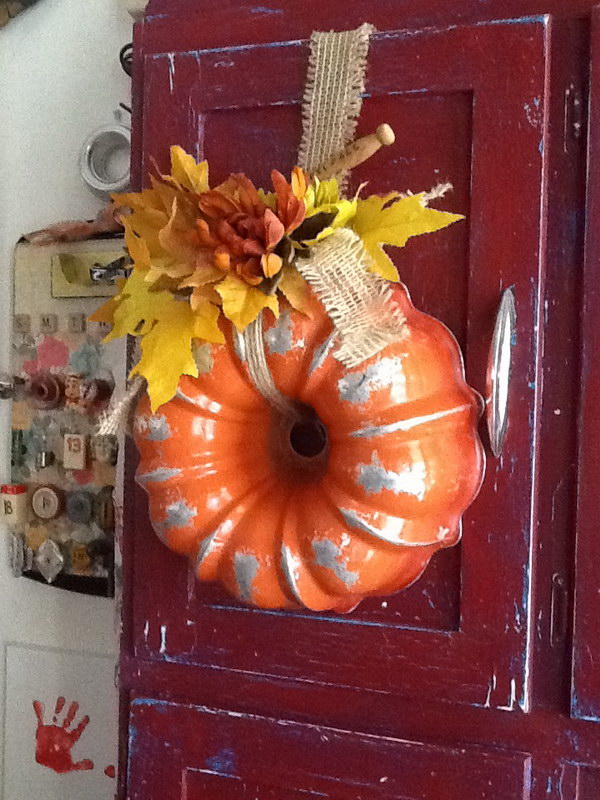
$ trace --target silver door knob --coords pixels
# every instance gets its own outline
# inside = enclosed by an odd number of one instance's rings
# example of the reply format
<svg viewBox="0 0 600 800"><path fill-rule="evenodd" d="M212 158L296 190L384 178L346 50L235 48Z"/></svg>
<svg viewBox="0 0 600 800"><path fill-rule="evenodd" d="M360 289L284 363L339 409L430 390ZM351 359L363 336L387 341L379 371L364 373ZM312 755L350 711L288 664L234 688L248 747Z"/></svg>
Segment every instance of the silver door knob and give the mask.
<svg viewBox="0 0 600 800"><path fill-rule="evenodd" d="M491 449L494 456L500 457L503 447L508 427L509 417L509 395L512 367L512 349L516 332L516 309L513 291L509 288L503 292L496 318L493 336L489 354L487 380L487 420Z"/></svg>

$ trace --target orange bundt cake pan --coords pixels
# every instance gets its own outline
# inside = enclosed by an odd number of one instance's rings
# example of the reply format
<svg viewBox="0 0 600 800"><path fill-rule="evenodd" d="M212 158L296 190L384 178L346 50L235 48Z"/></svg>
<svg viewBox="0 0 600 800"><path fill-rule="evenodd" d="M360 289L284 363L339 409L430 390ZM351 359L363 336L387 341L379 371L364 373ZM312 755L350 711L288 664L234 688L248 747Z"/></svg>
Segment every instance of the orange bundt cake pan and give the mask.
<svg viewBox="0 0 600 800"><path fill-rule="evenodd" d="M225 345L213 346L213 369L197 378L182 377L176 396L152 414L146 396L138 404L133 433L141 456L136 479L148 493L150 516L155 532L168 547L189 559L199 581L219 582L240 601L266 609L302 608L348 612L367 596L392 594L415 582L436 550L458 543L462 515L478 493L484 474L484 453L476 430L482 406L481 397L466 384L461 353L452 333L440 322L414 308L404 287L398 285L394 298L406 319L406 335L354 369L348 369L335 359L336 342L330 319L314 298L311 318L289 309L265 324L266 359L278 389L297 402L300 414L294 419L273 410L256 389L247 372L242 336L229 336Z"/></svg>

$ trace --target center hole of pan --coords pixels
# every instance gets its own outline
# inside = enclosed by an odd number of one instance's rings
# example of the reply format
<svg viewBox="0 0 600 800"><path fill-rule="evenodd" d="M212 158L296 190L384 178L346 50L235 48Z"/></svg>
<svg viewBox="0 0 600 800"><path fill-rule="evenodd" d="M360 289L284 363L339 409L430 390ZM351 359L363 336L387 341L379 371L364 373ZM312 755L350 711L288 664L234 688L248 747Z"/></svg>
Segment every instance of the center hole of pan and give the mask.
<svg viewBox="0 0 600 800"><path fill-rule="evenodd" d="M313 419L303 420L294 423L290 431L290 443L293 450L296 454L305 458L313 458L323 453L327 445L327 434L325 428L318 418Z"/></svg>

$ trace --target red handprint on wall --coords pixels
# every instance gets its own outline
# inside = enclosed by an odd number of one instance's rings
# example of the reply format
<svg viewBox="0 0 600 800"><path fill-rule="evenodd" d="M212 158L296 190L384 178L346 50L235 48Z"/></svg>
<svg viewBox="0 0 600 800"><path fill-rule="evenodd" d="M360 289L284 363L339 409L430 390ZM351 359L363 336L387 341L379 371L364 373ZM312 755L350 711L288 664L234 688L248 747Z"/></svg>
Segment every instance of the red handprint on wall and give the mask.
<svg viewBox="0 0 600 800"><path fill-rule="evenodd" d="M89 722L89 716L84 716L77 725L73 724L79 709L79 704L75 702L71 703L60 725L58 720L65 706L65 697L58 697L51 723L47 725L44 721L45 708L43 703L37 700L32 702L38 722L36 734L36 762L61 774L77 771L92 770L95 764L89 759L84 759L78 762L73 761L71 750L82 735Z"/></svg>

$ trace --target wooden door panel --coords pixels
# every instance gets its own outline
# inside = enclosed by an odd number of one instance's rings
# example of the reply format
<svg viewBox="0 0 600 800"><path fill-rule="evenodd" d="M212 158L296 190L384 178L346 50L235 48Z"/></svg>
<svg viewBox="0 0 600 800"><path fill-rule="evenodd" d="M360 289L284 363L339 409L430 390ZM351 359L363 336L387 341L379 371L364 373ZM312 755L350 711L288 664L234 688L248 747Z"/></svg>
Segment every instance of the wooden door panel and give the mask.
<svg viewBox="0 0 600 800"><path fill-rule="evenodd" d="M598 412L598 399L600 392L600 373L597 368L600 355L600 327L598 323L598 304L600 300L600 274L598 261L600 250L600 176L597 165L600 148L600 7L596 7L593 18L588 145L588 175L582 328L582 369L581 380L582 400L579 423L578 492L573 658L571 695L571 713L575 717L598 722L600 718L600 600L598 570L598 557L600 550L598 531L598 484L600 477L600 420Z"/></svg>
<svg viewBox="0 0 600 800"><path fill-rule="evenodd" d="M232 713L138 697L131 703L129 779L130 800L174 800L178 797L194 800L301 800L318 797L334 800L513 800L529 798L531 764L528 754L506 752L498 749L444 747L409 741L355 734L330 728ZM167 756L164 742L169 743Z"/></svg>
<svg viewBox="0 0 600 800"><path fill-rule="evenodd" d="M215 587L200 587L187 573L187 564L167 551L150 532L143 493L136 495L132 644L135 656L288 679L354 686L394 694L423 694L455 702L510 709L528 709L532 520L535 509L534 480L538 396L535 384L538 337L538 300L544 269L540 245L544 165L546 58L550 42L550 22L534 19L437 31L380 33L373 38L360 132L371 130L384 119L395 125L399 143L355 172L354 182L369 181L369 191L383 192L393 188L418 190L450 180L455 188L442 207L465 213L468 220L436 235L412 242L394 258L418 305L448 323L466 352L467 379L480 391L484 391L488 348L501 289L513 285L517 301L518 323L509 433L502 460L491 462L481 495L465 517L462 547L436 556L420 582L397 597L368 601L347 617L300 612L266 612L239 607ZM150 171L152 158L166 168L169 144L177 143L210 160L213 183L234 169L243 169L259 182L266 181L268 168L288 169L294 162L301 131L301 104L308 52L306 40L203 50L204 31L198 28L197 49L185 53L149 52L144 60L143 173Z"/></svg>

